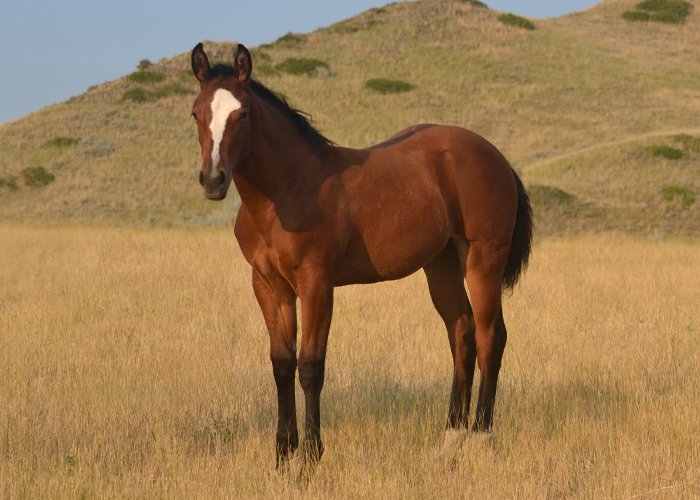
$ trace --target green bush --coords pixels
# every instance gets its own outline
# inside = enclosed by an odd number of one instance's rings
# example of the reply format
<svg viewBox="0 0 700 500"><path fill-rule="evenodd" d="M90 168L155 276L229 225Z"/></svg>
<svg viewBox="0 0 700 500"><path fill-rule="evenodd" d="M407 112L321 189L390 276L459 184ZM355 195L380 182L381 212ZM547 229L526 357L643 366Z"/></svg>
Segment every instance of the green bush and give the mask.
<svg viewBox="0 0 700 500"><path fill-rule="evenodd" d="M163 74L145 70L140 70L135 72L134 72L127 76L127 79L132 82L137 83L146 84L162 82L167 77Z"/></svg>
<svg viewBox="0 0 700 500"><path fill-rule="evenodd" d="M195 77L192 70L190 69L186 69L188 70L182 70L176 73L176 77L180 80L184 82L190 83L195 81Z"/></svg>
<svg viewBox="0 0 700 500"><path fill-rule="evenodd" d="M521 28L529 30L534 30L535 26L532 22L525 18L509 13L498 15L497 19L504 24Z"/></svg>
<svg viewBox="0 0 700 500"><path fill-rule="evenodd" d="M484 3L477 0L457 0L458 2L463 3L471 4L472 6L480 8L484 8L488 9L488 5Z"/></svg>
<svg viewBox="0 0 700 500"><path fill-rule="evenodd" d="M407 92L416 88L416 86L407 82L399 80L393 80L382 78L368 79L364 84L365 88L383 94Z"/></svg>
<svg viewBox="0 0 700 500"><path fill-rule="evenodd" d="M150 99L149 93L144 89L140 87L136 87L127 91L123 94L122 99L124 101L130 100L136 102L144 102Z"/></svg>
<svg viewBox="0 0 700 500"><path fill-rule="evenodd" d="M623 19L629 21L640 22L644 22L649 21L651 17L649 13L642 11L625 11L622 15Z"/></svg>
<svg viewBox="0 0 700 500"><path fill-rule="evenodd" d="M688 189L675 186L665 186L661 192L663 197L666 201L673 202L674 200L679 202L682 208L687 208L691 206L695 201L695 196L693 192Z"/></svg>
<svg viewBox="0 0 700 500"><path fill-rule="evenodd" d="M558 212L564 214L573 214L578 210L579 202L577 197L559 188L552 186L535 184L528 186L527 190L533 209L537 210L552 211Z"/></svg>
<svg viewBox="0 0 700 500"><path fill-rule="evenodd" d="M12 191L17 191L18 187L17 182L17 177L15 176L10 176L6 179L4 178L0 178L0 187L2 187L6 186Z"/></svg>
<svg viewBox="0 0 700 500"><path fill-rule="evenodd" d="M25 185L32 187L40 187L46 185L55 180L55 176L40 165L39 167L28 167L22 170L21 174L24 180Z"/></svg>
<svg viewBox="0 0 700 500"><path fill-rule="evenodd" d="M679 134L671 137L674 140L681 143L687 149L694 152L700 152L700 138L693 137L687 134Z"/></svg>
<svg viewBox="0 0 700 500"><path fill-rule="evenodd" d="M683 23L693 8L692 4L681 0L645 0L636 5L637 11L627 11L622 14L623 18L630 21L651 21L674 24L678 24Z"/></svg>
<svg viewBox="0 0 700 500"><path fill-rule="evenodd" d="M258 75L267 76L280 76L280 72L272 68L271 66L267 65L260 65L254 68L254 72L258 74Z"/></svg>
<svg viewBox="0 0 700 500"><path fill-rule="evenodd" d="M279 38L272 44L279 44L294 45L302 42L305 40L305 36L292 33L293 32L288 32L288 33Z"/></svg>
<svg viewBox="0 0 700 500"><path fill-rule="evenodd" d="M276 65L275 69L294 75L303 75L305 74L310 75L315 73L321 69L329 70L329 65L325 62L317 59L309 58L289 58L284 61Z"/></svg>
<svg viewBox="0 0 700 500"><path fill-rule="evenodd" d="M153 101L162 98L174 95L188 95L194 92L190 89L177 84L166 84L151 91L138 87L129 90L124 93L122 97L123 101L131 100L131 101L140 103L149 101Z"/></svg>
<svg viewBox="0 0 700 500"><path fill-rule="evenodd" d="M685 20L685 16L682 16L675 12L669 11L661 11L655 13L650 16L650 21L660 22L670 24L682 24Z"/></svg>
<svg viewBox="0 0 700 500"><path fill-rule="evenodd" d="M148 59L144 59L140 61L138 66L137 69L140 70L145 70L149 67L151 66L151 62Z"/></svg>
<svg viewBox="0 0 700 500"><path fill-rule="evenodd" d="M67 137L56 137L46 141L43 145L44 147L63 148L72 146L78 144L78 139Z"/></svg>
<svg viewBox="0 0 700 500"><path fill-rule="evenodd" d="M650 12L659 12L664 11L676 13L678 15L685 17L689 14L692 9L692 4L681 0L645 0L636 5L637 9Z"/></svg>
<svg viewBox="0 0 700 500"><path fill-rule="evenodd" d="M253 60L253 64L254 68L257 64L267 63L271 62L272 59L270 55L260 50L255 49L251 52L251 56Z"/></svg>
<svg viewBox="0 0 700 500"><path fill-rule="evenodd" d="M684 152L678 149L663 145L655 145L644 148L644 150L658 157L662 157L668 159L680 159L685 157L686 155Z"/></svg>
<svg viewBox="0 0 700 500"><path fill-rule="evenodd" d="M168 84L160 87L155 90L152 94L153 98L157 99L173 95L188 95L193 93L193 91L178 84Z"/></svg>

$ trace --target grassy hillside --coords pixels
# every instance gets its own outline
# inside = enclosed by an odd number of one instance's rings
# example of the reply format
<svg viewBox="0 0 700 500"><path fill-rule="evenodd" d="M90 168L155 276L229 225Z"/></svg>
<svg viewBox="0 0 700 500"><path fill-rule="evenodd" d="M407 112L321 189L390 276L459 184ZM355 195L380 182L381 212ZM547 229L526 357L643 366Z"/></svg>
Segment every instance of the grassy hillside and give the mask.
<svg viewBox="0 0 700 500"><path fill-rule="evenodd" d="M286 96L294 106L311 113L320 129L339 144L360 147L372 145L411 123L436 122L461 125L481 133L505 153L533 191L540 235L578 231L618 231L648 234L696 234L700 228L700 200L690 203L691 195L700 197L700 153L692 139L700 136L700 3L696 0L684 24L627 21L622 13L635 9L635 0L607 0L583 12L547 20L533 20L534 30L504 24L495 11L464 0L421 0L390 5L308 34L293 34L254 50L254 76ZM148 70L164 76L161 82L139 83L126 77L94 88L79 96L0 127L0 219L20 222L63 221L117 225L209 226L227 224L237 213L235 196L220 204L205 202L197 182L199 148L189 111L197 86L189 71L189 53L155 63ZM290 58L314 58L327 64L307 75L293 75L276 66ZM367 88L365 81L380 77L414 85L407 92L383 94ZM235 42L205 42L205 50L216 60L231 61ZM56 178L44 186L30 187L22 172L39 166ZM685 156L673 161L644 150L661 144L682 150ZM671 137L680 133L690 137L680 141Z"/></svg>

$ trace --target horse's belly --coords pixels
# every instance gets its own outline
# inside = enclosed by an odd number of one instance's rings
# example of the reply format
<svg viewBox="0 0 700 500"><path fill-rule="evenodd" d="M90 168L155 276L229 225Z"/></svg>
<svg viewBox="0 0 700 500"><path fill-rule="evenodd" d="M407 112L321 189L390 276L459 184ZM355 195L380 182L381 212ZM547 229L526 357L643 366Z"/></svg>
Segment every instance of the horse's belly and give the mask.
<svg viewBox="0 0 700 500"><path fill-rule="evenodd" d="M447 244L449 235L445 228L432 224L415 224L410 227L400 227L388 228L380 234L356 234L348 244L336 281L337 286L351 284L370 283L403 278L419 270L434 258Z"/></svg>

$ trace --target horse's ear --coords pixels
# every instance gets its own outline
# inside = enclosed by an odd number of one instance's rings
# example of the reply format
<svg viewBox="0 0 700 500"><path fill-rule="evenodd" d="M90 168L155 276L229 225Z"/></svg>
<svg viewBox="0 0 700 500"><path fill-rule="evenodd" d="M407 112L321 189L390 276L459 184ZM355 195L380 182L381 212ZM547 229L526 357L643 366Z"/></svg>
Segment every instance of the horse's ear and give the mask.
<svg viewBox="0 0 700 500"><path fill-rule="evenodd" d="M191 61L193 72L197 79L201 82L203 82L211 68L208 58L203 49L203 45L204 44L200 43L193 49L191 57Z"/></svg>
<svg viewBox="0 0 700 500"><path fill-rule="evenodd" d="M247 48L243 45L239 43L237 52L235 56L234 67L236 75L241 83L248 84L250 80L252 71L252 61L251 56Z"/></svg>

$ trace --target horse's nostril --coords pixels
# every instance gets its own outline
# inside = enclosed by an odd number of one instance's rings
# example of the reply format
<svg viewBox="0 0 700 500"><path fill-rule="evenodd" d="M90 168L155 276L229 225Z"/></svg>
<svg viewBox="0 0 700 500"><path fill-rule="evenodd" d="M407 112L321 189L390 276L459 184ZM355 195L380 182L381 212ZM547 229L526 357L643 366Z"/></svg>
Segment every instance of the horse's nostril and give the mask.
<svg viewBox="0 0 700 500"><path fill-rule="evenodd" d="M219 179L221 184L224 184L226 180L226 176L224 171L223 170L220 172Z"/></svg>
<svg viewBox="0 0 700 500"><path fill-rule="evenodd" d="M204 187L204 176L203 171L200 171L199 177L199 181L201 186Z"/></svg>

